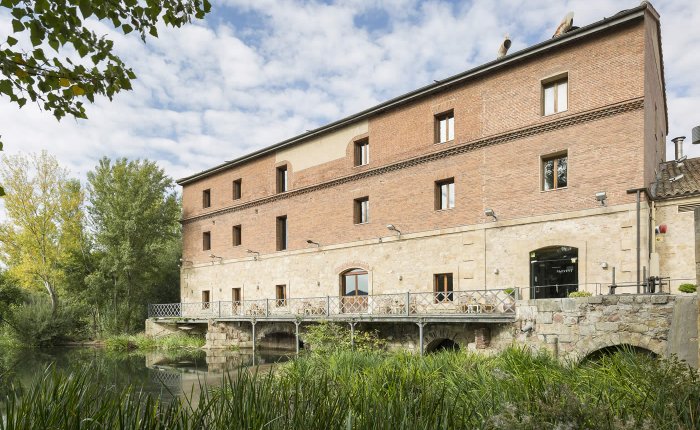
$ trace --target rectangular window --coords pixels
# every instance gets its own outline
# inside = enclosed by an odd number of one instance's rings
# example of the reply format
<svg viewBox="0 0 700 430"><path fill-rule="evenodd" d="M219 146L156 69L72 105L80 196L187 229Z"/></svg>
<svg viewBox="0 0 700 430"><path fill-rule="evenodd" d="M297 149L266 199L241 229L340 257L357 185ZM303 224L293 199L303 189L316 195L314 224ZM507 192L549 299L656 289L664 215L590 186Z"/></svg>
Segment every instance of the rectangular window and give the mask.
<svg viewBox="0 0 700 430"><path fill-rule="evenodd" d="M435 133L436 143L443 143L454 140L454 111L450 111L439 115L435 116Z"/></svg>
<svg viewBox="0 0 700 430"><path fill-rule="evenodd" d="M210 292L209 290L205 290L203 291L202 292L202 309L209 309L210 307L211 298L210 296Z"/></svg>
<svg viewBox="0 0 700 430"><path fill-rule="evenodd" d="M285 166L281 166L277 168L277 193L287 192L288 188L288 172L286 164Z"/></svg>
<svg viewBox="0 0 700 430"><path fill-rule="evenodd" d="M368 138L355 142L354 153L354 166L360 166L365 165L369 163L369 139Z"/></svg>
<svg viewBox="0 0 700 430"><path fill-rule="evenodd" d="M286 285L276 285L276 306L279 307L286 306Z"/></svg>
<svg viewBox="0 0 700 430"><path fill-rule="evenodd" d="M556 78L556 80L544 82L542 85L543 115L549 115L565 111L568 109L568 77L564 76L563 78Z"/></svg>
<svg viewBox="0 0 700 430"><path fill-rule="evenodd" d="M232 232L233 246L240 246L242 243L242 235L241 225L235 225L237 226L233 226Z"/></svg>
<svg viewBox="0 0 700 430"><path fill-rule="evenodd" d="M434 274L434 287L435 303L440 303L449 301L453 301L453 273L445 273L441 274Z"/></svg>
<svg viewBox="0 0 700 430"><path fill-rule="evenodd" d="M276 223L277 251L287 250L287 243L288 239L287 234L287 215L278 217L277 216Z"/></svg>
<svg viewBox="0 0 700 430"><path fill-rule="evenodd" d="M233 181L233 200L236 200L241 199L242 191L242 181L243 180L240 179Z"/></svg>
<svg viewBox="0 0 700 430"><path fill-rule="evenodd" d="M455 204L455 197L454 178L450 178L448 179L435 182L435 206L436 210L441 210L450 209L454 208Z"/></svg>
<svg viewBox="0 0 700 430"><path fill-rule="evenodd" d="M232 301L234 304L235 305L239 305L241 301L241 288L232 288Z"/></svg>
<svg viewBox="0 0 700 430"><path fill-rule="evenodd" d="M206 251L211 249L211 233L209 232L203 232L203 250Z"/></svg>
<svg viewBox="0 0 700 430"><path fill-rule="evenodd" d="M354 224L363 224L369 222L369 197L363 197L354 200Z"/></svg>
<svg viewBox="0 0 700 430"><path fill-rule="evenodd" d="M211 205L211 190L209 189L205 189L207 190L204 190L202 195L203 199L203 208L209 208Z"/></svg>
<svg viewBox="0 0 700 430"><path fill-rule="evenodd" d="M567 170L568 159L566 151L565 153L542 158L542 190L552 190L567 187L568 182L567 177Z"/></svg>

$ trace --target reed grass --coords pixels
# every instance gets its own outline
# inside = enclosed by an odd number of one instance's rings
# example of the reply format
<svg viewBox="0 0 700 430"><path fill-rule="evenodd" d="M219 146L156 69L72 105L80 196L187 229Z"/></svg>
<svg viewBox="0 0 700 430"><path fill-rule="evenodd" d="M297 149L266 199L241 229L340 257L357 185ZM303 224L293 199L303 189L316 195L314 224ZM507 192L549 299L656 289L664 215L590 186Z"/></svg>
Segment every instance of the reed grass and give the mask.
<svg viewBox="0 0 700 430"><path fill-rule="evenodd" d="M0 422L0 430L19 430L39 428L124 429L493 429L700 429L700 383L697 372L674 360L655 360L626 351L579 365L564 365L546 354L534 354L518 349L510 349L491 357L461 352L444 352L422 358L408 353L340 352L329 355L311 354L285 364L273 371L243 370L228 376L221 387L203 390L198 399L178 398L166 405L133 389L102 388L90 378L89 370L79 374L62 375L49 370L40 381L27 389L15 388L6 401L7 419Z"/></svg>

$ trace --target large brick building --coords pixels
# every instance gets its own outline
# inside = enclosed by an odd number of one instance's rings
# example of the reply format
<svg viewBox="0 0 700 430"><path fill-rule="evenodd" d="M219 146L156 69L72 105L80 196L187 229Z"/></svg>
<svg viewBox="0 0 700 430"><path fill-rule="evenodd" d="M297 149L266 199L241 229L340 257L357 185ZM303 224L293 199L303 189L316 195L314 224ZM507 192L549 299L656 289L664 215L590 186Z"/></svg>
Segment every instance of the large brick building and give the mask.
<svg viewBox="0 0 700 430"><path fill-rule="evenodd" d="M518 287L524 297L560 297L575 289L596 292L611 282L613 269L618 283L635 282L644 274L694 278L694 254L689 265L668 266L656 248L654 226L660 223L647 190L656 180L665 155L667 120L658 13L647 3L422 88L330 124L178 181L183 187L183 253L181 302L237 301L243 299L334 296L354 297L369 294L487 289ZM673 244L665 243L666 252L674 254Z"/></svg>

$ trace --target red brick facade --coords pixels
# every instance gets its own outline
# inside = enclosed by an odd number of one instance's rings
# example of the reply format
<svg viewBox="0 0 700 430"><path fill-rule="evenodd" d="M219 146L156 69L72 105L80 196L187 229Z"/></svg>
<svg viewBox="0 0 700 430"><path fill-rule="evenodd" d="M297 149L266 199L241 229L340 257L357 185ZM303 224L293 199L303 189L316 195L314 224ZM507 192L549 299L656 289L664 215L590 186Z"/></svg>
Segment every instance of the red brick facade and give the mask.
<svg viewBox="0 0 700 430"><path fill-rule="evenodd" d="M346 157L297 171L289 162L289 192L278 196L275 189L275 167L283 164L272 153L183 185L184 258L194 262L208 261L211 253L226 259L247 257L247 248L264 254L276 252L275 219L282 214L288 216L289 250L307 248L309 239L324 245L345 243L385 235L387 224L394 224L406 232L418 232L491 221L484 214L484 208L493 208L501 221L598 207L594 194L605 189L610 204L632 203L633 199L625 190L646 186L650 175L644 172L662 160L664 154L644 147L654 147L654 142L646 142L645 106L651 104L664 109L663 95L646 89L650 76L645 76L649 33L647 27L657 25L649 11L645 17L530 56L510 65L368 118L369 132L347 141ZM563 151L568 152L568 188L544 192L541 185L541 157ZM568 74L568 111L542 116L542 80L561 74ZM435 181L454 177L456 200L455 209L439 211L434 206ZM455 140L441 144L435 144L435 115L450 110L455 112ZM353 141L369 136L371 161L367 166L354 167ZM360 225L353 224L353 199L366 196L370 202L370 223ZM232 247L232 226L242 225L242 246ZM202 250L202 232L212 231L212 250ZM242 199L233 200L233 180L242 179ZM211 208L202 208L202 191L211 189Z"/></svg>

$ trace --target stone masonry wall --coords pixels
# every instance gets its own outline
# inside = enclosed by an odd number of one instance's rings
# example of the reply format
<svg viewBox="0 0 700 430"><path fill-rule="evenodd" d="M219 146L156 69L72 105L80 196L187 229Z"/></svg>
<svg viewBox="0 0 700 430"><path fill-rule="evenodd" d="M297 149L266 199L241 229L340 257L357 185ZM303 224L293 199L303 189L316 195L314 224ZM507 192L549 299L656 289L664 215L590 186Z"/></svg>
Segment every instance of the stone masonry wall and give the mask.
<svg viewBox="0 0 700 430"><path fill-rule="evenodd" d="M560 358L578 361L593 352L603 348L619 345L629 345L646 349L662 357L679 352L668 349L668 340L672 326L676 301L684 298L667 295L609 295L579 298L539 300L520 304L517 308L518 319L516 323L515 339L517 343L528 345L534 349L545 348ZM688 338L685 343L693 340Z"/></svg>

